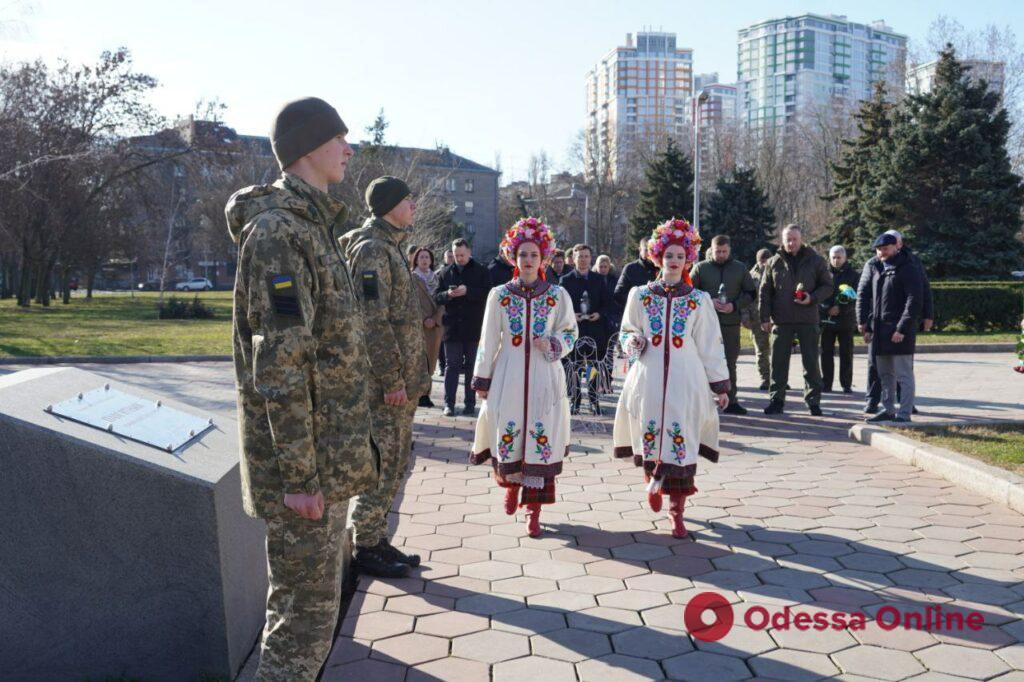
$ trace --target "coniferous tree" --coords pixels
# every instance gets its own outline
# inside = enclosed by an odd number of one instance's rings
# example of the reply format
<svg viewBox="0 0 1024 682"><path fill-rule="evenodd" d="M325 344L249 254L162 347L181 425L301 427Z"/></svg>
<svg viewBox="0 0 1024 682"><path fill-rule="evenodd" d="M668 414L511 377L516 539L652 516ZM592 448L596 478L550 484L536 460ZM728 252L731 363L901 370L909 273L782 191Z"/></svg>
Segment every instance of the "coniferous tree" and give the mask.
<svg viewBox="0 0 1024 682"><path fill-rule="evenodd" d="M630 220L631 228L630 237L633 243L637 243L641 238L649 236L657 225L672 218L693 220L693 213L692 209L694 176L690 159L683 154L672 138L669 138L665 151L653 160L645 171L647 187L640 192L641 198L634 210Z"/></svg>
<svg viewBox="0 0 1024 682"><path fill-rule="evenodd" d="M720 178L708 199L702 220L702 230L709 236L724 234L730 237L732 244L732 253L735 258L749 265L753 264L757 251L768 245L775 228L775 214L768 201L768 197L758 184L753 169L737 170L729 176Z"/></svg>
<svg viewBox="0 0 1024 682"><path fill-rule="evenodd" d="M890 140L881 145L878 200L868 206L868 219L882 228L899 228L933 277L1001 277L1018 267L1024 258L1024 245L1020 240L1024 194L1021 178L1012 172L1006 146L1010 123L997 93L989 92L984 80L969 80L966 67L957 60L951 45L940 56L932 91L911 97L896 111Z"/></svg>
<svg viewBox="0 0 1024 682"><path fill-rule="evenodd" d="M893 105L887 101L884 81L879 81L875 85L872 99L865 101L854 116L857 121L858 137L842 140L843 149L840 162L832 164L834 191L824 199L834 201L833 218L821 242L830 245L838 244L845 246L852 257L856 253L861 262L873 255L871 244L879 227L868 218L873 204L878 199L879 175L885 166L881 160L891 136Z"/></svg>

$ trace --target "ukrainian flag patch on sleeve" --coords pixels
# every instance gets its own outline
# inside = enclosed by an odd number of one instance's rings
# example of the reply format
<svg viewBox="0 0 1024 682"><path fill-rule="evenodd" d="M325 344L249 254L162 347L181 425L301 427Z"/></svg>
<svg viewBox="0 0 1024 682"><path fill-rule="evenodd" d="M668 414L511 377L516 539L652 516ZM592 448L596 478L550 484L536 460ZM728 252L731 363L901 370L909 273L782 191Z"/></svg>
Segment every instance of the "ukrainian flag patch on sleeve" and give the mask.
<svg viewBox="0 0 1024 682"><path fill-rule="evenodd" d="M279 290L291 288L295 285L292 276L288 275L276 275L272 277L271 282L274 290Z"/></svg>
<svg viewBox="0 0 1024 682"><path fill-rule="evenodd" d="M301 309L298 298L298 290L292 275L283 274L272 275L268 277L268 285L270 302L275 314L284 317L301 317Z"/></svg>

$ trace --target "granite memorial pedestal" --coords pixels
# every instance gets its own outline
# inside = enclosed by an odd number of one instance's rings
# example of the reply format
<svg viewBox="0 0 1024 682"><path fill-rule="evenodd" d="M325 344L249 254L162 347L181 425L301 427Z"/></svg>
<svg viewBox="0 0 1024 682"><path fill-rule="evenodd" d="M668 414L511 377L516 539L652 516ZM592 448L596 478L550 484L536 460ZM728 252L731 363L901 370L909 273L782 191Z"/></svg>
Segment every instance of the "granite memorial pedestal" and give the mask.
<svg viewBox="0 0 1024 682"><path fill-rule="evenodd" d="M213 427L169 452L47 412L46 407L110 384L115 390L200 416L202 411L79 369L31 369L0 378L0 678L7 680L90 680L124 676L148 681L234 678L257 640L265 617L266 584L265 525L244 515L241 503L236 422L218 416Z"/></svg>

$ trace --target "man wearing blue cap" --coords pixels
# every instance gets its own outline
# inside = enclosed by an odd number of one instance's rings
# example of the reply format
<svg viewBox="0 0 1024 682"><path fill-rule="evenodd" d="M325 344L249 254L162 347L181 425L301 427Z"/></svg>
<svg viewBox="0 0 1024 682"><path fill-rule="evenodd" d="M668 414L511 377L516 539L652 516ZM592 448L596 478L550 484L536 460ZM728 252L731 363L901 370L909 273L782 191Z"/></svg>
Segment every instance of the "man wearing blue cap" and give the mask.
<svg viewBox="0 0 1024 682"><path fill-rule="evenodd" d="M866 421L872 422L892 421L901 422L911 421L915 392L913 365L917 329L923 306L923 281L919 269L906 252L900 250L895 235L887 233L876 238L874 245L881 267L872 269L870 280L862 280L857 302L857 313L859 328L874 357L882 389L883 410ZM896 408L896 395L897 383L902 387L898 412Z"/></svg>

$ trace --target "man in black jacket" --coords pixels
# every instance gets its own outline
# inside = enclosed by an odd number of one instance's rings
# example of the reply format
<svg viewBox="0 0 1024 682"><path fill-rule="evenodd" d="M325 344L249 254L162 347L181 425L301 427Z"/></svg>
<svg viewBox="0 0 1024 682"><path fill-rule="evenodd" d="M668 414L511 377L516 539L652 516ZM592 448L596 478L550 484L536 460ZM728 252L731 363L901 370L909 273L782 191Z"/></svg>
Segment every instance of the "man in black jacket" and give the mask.
<svg viewBox="0 0 1024 682"><path fill-rule="evenodd" d="M578 344L569 357L578 377L584 371L588 361L595 364L605 359L608 343L608 335L605 320L610 303L607 293L607 288L603 279L598 273L591 272L592 248L584 244L577 244L573 249L576 269L562 277L559 283L568 293L575 309L579 330L579 338L590 337L596 345L596 355L585 358L595 351L580 351ZM588 397L596 415L601 413L597 389L594 381L588 381ZM572 391L572 414L578 413L582 395L578 388Z"/></svg>
<svg viewBox="0 0 1024 682"><path fill-rule="evenodd" d="M552 284L557 284L563 276L573 271L573 267L567 263L566 253L560 249L555 249L552 254L550 265L546 268L545 275L546 281Z"/></svg>
<svg viewBox="0 0 1024 682"><path fill-rule="evenodd" d="M857 324L855 300L849 297L858 289L859 277L848 260L845 248L840 245L834 245L829 252L829 270L832 275L834 286L834 293L820 305L822 323L821 340L821 364L823 380L823 392L833 391L835 345L838 340L839 352L839 382L844 393L852 393L852 385L854 337L857 330ZM844 285L850 289L843 290Z"/></svg>
<svg viewBox="0 0 1024 682"><path fill-rule="evenodd" d="M465 408L462 414L475 416L476 394L470 387L477 349L480 339L487 296L491 288L489 271L471 257L471 249L466 239L458 239L451 244L455 262L442 270L437 291L434 297L436 303L446 307L442 320L445 329L443 342L446 361L445 372L445 406L442 414L452 417L455 413L455 404L460 375L464 377Z"/></svg>
<svg viewBox="0 0 1024 682"><path fill-rule="evenodd" d="M913 363L918 325L923 307L922 303L924 287L921 270L905 250L898 250L897 241L893 235L886 233L877 238L874 245L881 267L871 269L871 278L857 302L857 313L859 328L866 342L870 344L882 387L881 398L884 409L874 416L867 419L871 422L889 421L910 422L915 394ZM899 412L895 408L897 385L900 385Z"/></svg>
<svg viewBox="0 0 1024 682"><path fill-rule="evenodd" d="M492 288L498 286L505 284L512 279L514 271L514 266L506 261L499 250L487 267Z"/></svg>
<svg viewBox="0 0 1024 682"><path fill-rule="evenodd" d="M629 263L624 267L614 291L613 297L620 309L624 309L629 293L634 287L646 285L658 277L658 268L647 257L647 238L642 238L639 243L639 258Z"/></svg>
<svg viewBox="0 0 1024 682"><path fill-rule="evenodd" d="M896 240L896 249L907 253L908 259L917 266L923 285L921 321L921 329L925 332L930 331L934 323L935 315L933 297L929 279L922 262L909 248L904 245L902 234L896 230L890 230L885 233L893 236ZM864 409L865 413L873 414L877 412L881 396L881 386L875 365L873 352L869 345L868 354L868 384L866 392L866 404ZM873 270L881 269L882 264L879 258L875 256L868 260L863 269L858 287L858 297L861 287L871 280ZM897 400L899 397L899 389L897 385ZM912 412L916 413L918 408L914 407Z"/></svg>

